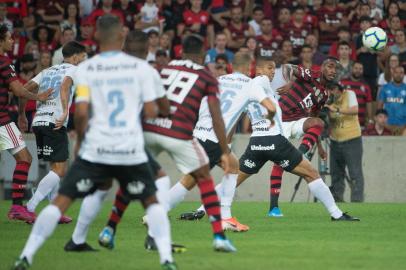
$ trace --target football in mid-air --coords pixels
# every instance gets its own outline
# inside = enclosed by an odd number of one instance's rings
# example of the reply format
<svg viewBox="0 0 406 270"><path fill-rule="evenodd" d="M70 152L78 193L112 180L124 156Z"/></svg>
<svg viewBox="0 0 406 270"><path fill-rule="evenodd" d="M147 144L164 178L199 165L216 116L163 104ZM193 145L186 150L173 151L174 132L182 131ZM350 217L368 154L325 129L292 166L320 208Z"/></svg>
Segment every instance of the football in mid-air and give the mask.
<svg viewBox="0 0 406 270"><path fill-rule="evenodd" d="M381 28L377 27L372 27L367 29L364 33L362 37L363 45L369 49L373 51L378 51L383 50L387 43L387 35L385 31Z"/></svg>

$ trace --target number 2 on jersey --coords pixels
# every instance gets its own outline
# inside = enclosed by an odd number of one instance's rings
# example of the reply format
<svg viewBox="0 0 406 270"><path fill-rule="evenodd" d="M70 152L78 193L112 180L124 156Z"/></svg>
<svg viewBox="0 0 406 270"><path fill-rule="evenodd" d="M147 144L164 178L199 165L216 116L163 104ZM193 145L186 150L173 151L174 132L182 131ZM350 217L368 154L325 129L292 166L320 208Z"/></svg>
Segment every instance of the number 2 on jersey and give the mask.
<svg viewBox="0 0 406 270"><path fill-rule="evenodd" d="M114 106L115 107L111 113L109 117L109 123L110 127L124 127L126 124L126 122L122 120L122 121L117 120L117 116L124 110L125 104L123 94L120 90L115 90L108 93L108 102L109 104Z"/></svg>
<svg viewBox="0 0 406 270"><path fill-rule="evenodd" d="M167 98L172 101L176 102L180 104L182 103L193 86L197 80L199 76L196 74L185 71L182 71L170 69L163 69L160 73L169 77L162 79L162 83L163 83L167 90Z"/></svg>

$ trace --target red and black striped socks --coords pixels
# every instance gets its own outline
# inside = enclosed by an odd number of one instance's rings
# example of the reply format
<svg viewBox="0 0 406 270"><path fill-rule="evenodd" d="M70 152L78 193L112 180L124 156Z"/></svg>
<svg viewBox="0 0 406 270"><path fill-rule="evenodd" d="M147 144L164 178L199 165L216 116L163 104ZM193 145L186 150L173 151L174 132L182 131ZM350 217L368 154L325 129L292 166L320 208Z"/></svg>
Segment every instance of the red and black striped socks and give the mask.
<svg viewBox="0 0 406 270"><path fill-rule="evenodd" d="M24 197L26 186L28 175L29 170L31 165L29 162L21 161L17 161L17 163L14 171L12 183L12 201L13 205L22 205Z"/></svg>
<svg viewBox="0 0 406 270"><path fill-rule="evenodd" d="M275 207L279 207L278 203L280 192L281 187L282 177L284 171L281 166L275 165L272 168L270 179L270 210L271 210Z"/></svg>
<svg viewBox="0 0 406 270"><path fill-rule="evenodd" d="M114 233L116 232L116 228L118 224L120 222L123 215L130 202L128 198L124 196L121 190L122 189L119 189L116 194L116 195L113 207L107 225L113 229Z"/></svg>
<svg viewBox="0 0 406 270"><path fill-rule="evenodd" d="M201 199L212 226L212 230L215 236L218 236L224 239L225 237L222 227L221 223L220 204L218 196L215 190L213 179L211 177L206 179L199 179L198 184L201 196Z"/></svg>
<svg viewBox="0 0 406 270"><path fill-rule="evenodd" d="M318 139L323 131L323 127L321 126L316 126L309 128L305 133L305 134L299 147L299 151L300 151L304 154L308 152L309 150L313 148L313 146L317 143Z"/></svg>

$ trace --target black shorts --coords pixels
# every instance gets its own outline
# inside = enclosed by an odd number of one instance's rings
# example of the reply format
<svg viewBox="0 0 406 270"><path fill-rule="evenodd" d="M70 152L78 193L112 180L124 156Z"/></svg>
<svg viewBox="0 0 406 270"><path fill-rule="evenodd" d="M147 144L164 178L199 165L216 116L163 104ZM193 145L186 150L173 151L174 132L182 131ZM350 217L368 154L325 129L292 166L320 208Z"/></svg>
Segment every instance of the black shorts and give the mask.
<svg viewBox="0 0 406 270"><path fill-rule="evenodd" d="M204 149L209 159L209 161L210 169L211 169L217 165L220 164L221 160L222 152L219 144L209 140L206 140L205 142L199 139L198 140L199 142Z"/></svg>
<svg viewBox="0 0 406 270"><path fill-rule="evenodd" d="M285 170L289 172L293 170L303 159L302 155L286 138L281 135L274 136L251 137L248 145L244 153L241 157L239 162L240 164L240 171L249 174L256 174L267 161L271 161L280 166Z"/></svg>
<svg viewBox="0 0 406 270"><path fill-rule="evenodd" d="M49 126L34 126L33 129L36 138L37 150L38 159L43 159L44 161L59 162L63 162L69 159L69 144L67 132L65 127L54 131L55 125L50 123Z"/></svg>
<svg viewBox="0 0 406 270"><path fill-rule="evenodd" d="M61 183L59 194L67 196L72 199L85 197L87 195L92 193L100 187L105 186L113 178L117 179L121 189L126 196L131 199L138 199L143 200L155 194L156 190L154 179L149 163L144 163L137 165L131 165L127 166L121 165L110 165L90 162L79 158L77 158L68 172L65 178Z"/></svg>

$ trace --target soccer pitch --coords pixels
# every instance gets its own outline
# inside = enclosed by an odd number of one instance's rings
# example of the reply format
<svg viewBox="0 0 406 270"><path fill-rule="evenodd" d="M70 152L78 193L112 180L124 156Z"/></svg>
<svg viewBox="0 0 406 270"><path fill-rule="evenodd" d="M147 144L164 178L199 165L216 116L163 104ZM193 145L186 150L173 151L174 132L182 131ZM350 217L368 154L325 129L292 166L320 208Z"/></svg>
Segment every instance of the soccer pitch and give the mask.
<svg viewBox="0 0 406 270"><path fill-rule="evenodd" d="M176 219L181 212L195 209L199 203L183 203L170 213L173 241L187 246L187 253L174 255L180 269L197 270L201 269L218 270L307 269L311 270L338 269L386 269L406 269L406 204L340 204L341 208L360 218L362 222L331 222L328 215L321 204L307 203L281 204L285 217L278 219L266 217L267 203L237 202L234 206L233 213L241 222L250 226L250 231L243 233L231 233L227 234L238 249L237 253L232 254L216 253L211 249L212 237L209 223L206 217L200 221L181 221ZM88 243L101 251L93 253L66 253L62 248L69 239L75 224L79 206L78 202L66 213L74 217L74 222L68 225L59 225L54 234L45 244L34 259L32 270L72 270L93 269L97 270L160 269L157 253L144 251L143 244L146 231L140 221L143 213L139 204L131 204L118 229L115 249L111 251L98 247L97 236L108 218L111 202L105 203L102 211L93 224L88 234ZM2 201L0 207L0 269L9 269L21 251L31 229L30 225L5 219L10 203Z"/></svg>

